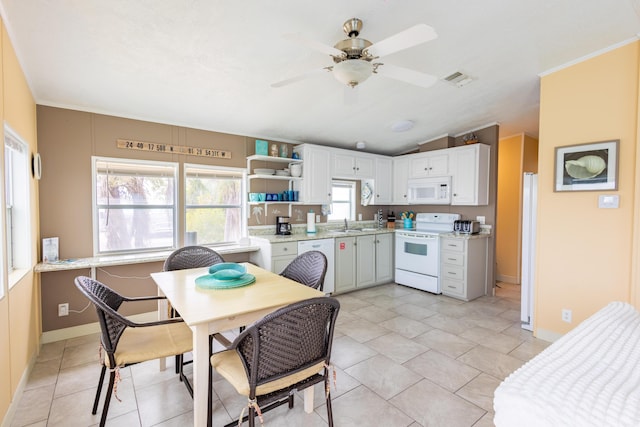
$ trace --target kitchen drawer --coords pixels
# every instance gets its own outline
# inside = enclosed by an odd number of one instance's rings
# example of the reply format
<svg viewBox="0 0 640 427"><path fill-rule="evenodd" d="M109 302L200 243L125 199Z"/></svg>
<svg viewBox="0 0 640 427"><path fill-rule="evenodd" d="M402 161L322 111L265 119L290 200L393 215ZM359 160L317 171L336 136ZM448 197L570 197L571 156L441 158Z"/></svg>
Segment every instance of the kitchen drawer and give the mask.
<svg viewBox="0 0 640 427"><path fill-rule="evenodd" d="M449 265L464 266L464 260L465 258L464 253L447 252L443 252L441 256L442 258L442 262Z"/></svg>
<svg viewBox="0 0 640 427"><path fill-rule="evenodd" d="M457 280L464 280L464 269L460 267L448 265L443 265L441 271L441 277L445 278Z"/></svg>
<svg viewBox="0 0 640 427"><path fill-rule="evenodd" d="M288 255L297 255L297 242L293 242L279 243L272 244L272 257Z"/></svg>
<svg viewBox="0 0 640 427"><path fill-rule="evenodd" d="M441 285L443 294L453 294L457 296L465 296L464 282L462 281L454 280L442 279L442 283Z"/></svg>
<svg viewBox="0 0 640 427"><path fill-rule="evenodd" d="M442 241L442 245L441 249L445 251L447 251L464 252L465 248L465 241L461 239L445 239Z"/></svg>

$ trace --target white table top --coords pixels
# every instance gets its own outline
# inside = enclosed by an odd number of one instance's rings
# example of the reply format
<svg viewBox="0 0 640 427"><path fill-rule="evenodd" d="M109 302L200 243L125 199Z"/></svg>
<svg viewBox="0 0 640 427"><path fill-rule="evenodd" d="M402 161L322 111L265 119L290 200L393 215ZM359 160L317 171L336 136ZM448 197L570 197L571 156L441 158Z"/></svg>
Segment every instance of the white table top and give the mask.
<svg viewBox="0 0 640 427"><path fill-rule="evenodd" d="M195 285L195 279L200 276L208 274L208 268L202 268L153 273L151 275L159 288L189 326L231 319L244 314L278 308L299 301L315 297L324 296L324 293L248 263L244 263L247 268L247 272L255 275L256 281L252 284L242 287L227 289L203 289Z"/></svg>

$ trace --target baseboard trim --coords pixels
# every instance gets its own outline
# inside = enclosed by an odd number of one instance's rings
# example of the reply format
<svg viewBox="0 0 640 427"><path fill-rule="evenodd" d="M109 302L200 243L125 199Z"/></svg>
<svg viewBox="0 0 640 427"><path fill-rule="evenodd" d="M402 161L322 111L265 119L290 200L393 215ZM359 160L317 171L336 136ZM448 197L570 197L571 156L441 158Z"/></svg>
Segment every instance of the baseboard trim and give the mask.
<svg viewBox="0 0 640 427"><path fill-rule="evenodd" d="M554 342L563 336L563 334L561 334L551 331L546 330L539 328L535 330L534 336L539 339L541 339L545 341L553 343Z"/></svg>
<svg viewBox="0 0 640 427"><path fill-rule="evenodd" d="M8 427L11 425L21 398L26 387L30 375L34 368L37 358L37 354L40 352L35 352L32 356L26 368L23 373L14 393L12 396L11 401L7 409L7 411L0 425L2 427Z"/></svg>
<svg viewBox="0 0 640 427"><path fill-rule="evenodd" d="M516 277L512 276L502 275L498 274L497 276L496 274L496 280L502 282L513 284L519 284L519 282Z"/></svg>
<svg viewBox="0 0 640 427"><path fill-rule="evenodd" d="M92 334L100 332L100 327L98 322L92 323L66 328L49 331L43 333L40 342L44 344ZM158 320L158 311L154 311L150 312L127 316L131 320L135 322L146 322Z"/></svg>

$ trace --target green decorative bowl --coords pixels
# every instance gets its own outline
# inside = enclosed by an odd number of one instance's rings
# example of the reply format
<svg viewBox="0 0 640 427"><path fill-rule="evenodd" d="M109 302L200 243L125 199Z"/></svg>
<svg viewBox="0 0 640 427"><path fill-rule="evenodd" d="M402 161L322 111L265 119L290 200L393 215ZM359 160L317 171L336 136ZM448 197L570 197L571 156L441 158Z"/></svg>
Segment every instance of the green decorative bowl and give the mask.
<svg viewBox="0 0 640 427"><path fill-rule="evenodd" d="M236 263L219 263L214 265L209 268L209 272L212 276L214 278L218 280L234 280L239 278L246 274L246 266Z"/></svg>

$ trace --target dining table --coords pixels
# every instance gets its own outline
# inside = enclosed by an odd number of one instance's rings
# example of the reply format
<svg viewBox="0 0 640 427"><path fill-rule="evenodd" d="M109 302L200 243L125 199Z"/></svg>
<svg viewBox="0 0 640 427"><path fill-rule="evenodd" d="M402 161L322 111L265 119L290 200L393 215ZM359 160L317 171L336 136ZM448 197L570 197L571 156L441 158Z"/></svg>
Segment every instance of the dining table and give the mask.
<svg viewBox="0 0 640 427"><path fill-rule="evenodd" d="M224 288L209 287L196 284L196 279L209 274L208 267L152 273L151 276L157 285L159 295L165 295L167 299L160 303L158 310L160 319L166 319L169 314L167 300L193 332L193 396L194 426L207 426L208 409L208 375L210 354L209 335L233 330L240 327L249 325L281 307L307 299L325 295L324 293L249 263L240 263L246 267L246 273L255 276L255 282L244 286ZM304 394L304 407L306 412L313 411L313 387L308 387Z"/></svg>

